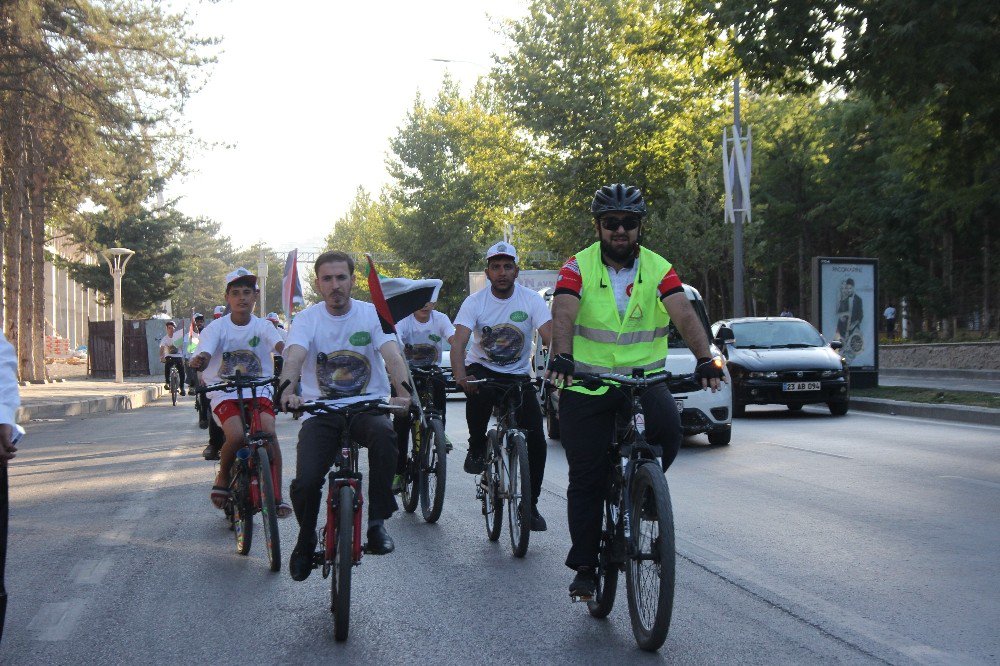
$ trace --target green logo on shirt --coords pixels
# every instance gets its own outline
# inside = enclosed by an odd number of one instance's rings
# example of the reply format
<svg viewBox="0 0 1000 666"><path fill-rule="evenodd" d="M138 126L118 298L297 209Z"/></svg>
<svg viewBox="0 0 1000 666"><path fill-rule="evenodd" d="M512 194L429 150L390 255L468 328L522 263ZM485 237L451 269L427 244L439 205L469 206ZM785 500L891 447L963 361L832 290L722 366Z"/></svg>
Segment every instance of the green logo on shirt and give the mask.
<svg viewBox="0 0 1000 666"><path fill-rule="evenodd" d="M441 341L441 337L435 334L429 334L429 339L435 342L439 342Z"/></svg>
<svg viewBox="0 0 1000 666"><path fill-rule="evenodd" d="M510 319L515 322L522 322L528 319L528 314L523 311L516 311L510 314Z"/></svg>
<svg viewBox="0 0 1000 666"><path fill-rule="evenodd" d="M255 347L259 344L260 340L261 339L257 336L253 336L249 341L250 348L251 347Z"/></svg>
<svg viewBox="0 0 1000 666"><path fill-rule="evenodd" d="M369 332L365 331L360 331L351 335L349 339L350 344L357 346L365 346L371 344L371 336Z"/></svg>

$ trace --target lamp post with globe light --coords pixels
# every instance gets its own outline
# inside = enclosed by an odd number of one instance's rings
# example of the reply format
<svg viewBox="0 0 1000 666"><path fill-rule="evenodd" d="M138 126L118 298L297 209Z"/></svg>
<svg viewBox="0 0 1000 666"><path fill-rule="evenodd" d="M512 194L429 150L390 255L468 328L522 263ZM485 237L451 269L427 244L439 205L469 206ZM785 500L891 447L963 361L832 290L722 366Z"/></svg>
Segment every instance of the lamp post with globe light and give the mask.
<svg viewBox="0 0 1000 666"><path fill-rule="evenodd" d="M123 318L121 300L121 281L126 265L135 252L126 248L117 247L104 250L102 255L109 265L109 269L114 281L113 298L114 305L113 312L115 327L115 381L119 383L124 382L123 352Z"/></svg>

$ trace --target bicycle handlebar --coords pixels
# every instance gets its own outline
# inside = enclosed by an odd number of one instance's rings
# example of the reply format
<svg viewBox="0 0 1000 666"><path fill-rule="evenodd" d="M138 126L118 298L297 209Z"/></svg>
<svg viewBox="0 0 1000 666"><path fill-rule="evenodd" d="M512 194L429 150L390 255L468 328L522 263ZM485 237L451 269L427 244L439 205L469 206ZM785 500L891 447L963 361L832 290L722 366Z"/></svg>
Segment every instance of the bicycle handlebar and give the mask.
<svg viewBox="0 0 1000 666"><path fill-rule="evenodd" d="M387 402L382 397L373 399L344 403L333 400L316 400L304 402L298 406L287 411L294 414L300 414L304 412L312 414L334 414L351 415L371 411L381 411L385 412L406 411L408 407L393 405Z"/></svg>
<svg viewBox="0 0 1000 666"><path fill-rule="evenodd" d="M272 384L275 380L274 376L268 377L253 377L241 375L223 377L225 381L211 385L204 386L195 388L195 392L202 394L214 391L227 391L239 388L244 388L261 387Z"/></svg>
<svg viewBox="0 0 1000 666"><path fill-rule="evenodd" d="M698 373L674 374L668 371L640 377L635 377L618 373L577 373L573 375L574 382L585 386L589 385L608 385L613 384L625 385L638 388L647 388L654 385L667 382L680 384L686 382L699 382Z"/></svg>

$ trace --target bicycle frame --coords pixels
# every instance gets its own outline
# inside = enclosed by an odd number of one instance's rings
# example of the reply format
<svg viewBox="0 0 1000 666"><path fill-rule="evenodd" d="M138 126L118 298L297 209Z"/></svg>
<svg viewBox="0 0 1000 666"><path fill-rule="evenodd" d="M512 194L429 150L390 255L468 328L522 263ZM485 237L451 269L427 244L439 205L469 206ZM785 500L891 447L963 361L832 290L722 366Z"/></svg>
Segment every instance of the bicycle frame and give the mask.
<svg viewBox="0 0 1000 666"><path fill-rule="evenodd" d="M360 563L363 553L361 538L364 498L362 490L363 475L358 471L359 446L349 437L350 423L351 419L347 418L341 436L341 455L333 464L337 469L328 473L327 518L323 531L324 555L324 578L335 558L336 538L340 528L338 514L340 504L339 491L345 485L352 487L354 500L353 515L353 536L352 561L355 566Z"/></svg>

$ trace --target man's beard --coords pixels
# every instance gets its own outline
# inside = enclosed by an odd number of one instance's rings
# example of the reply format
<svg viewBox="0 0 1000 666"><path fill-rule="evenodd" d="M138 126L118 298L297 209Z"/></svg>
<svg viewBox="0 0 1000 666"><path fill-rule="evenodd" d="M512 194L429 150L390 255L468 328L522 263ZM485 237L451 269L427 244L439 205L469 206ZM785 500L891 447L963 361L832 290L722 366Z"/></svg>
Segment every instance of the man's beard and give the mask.
<svg viewBox="0 0 1000 666"><path fill-rule="evenodd" d="M609 259L617 263L625 264L637 254L638 242L631 244L620 250L615 248L611 241L607 241L602 238L600 241L602 253Z"/></svg>

